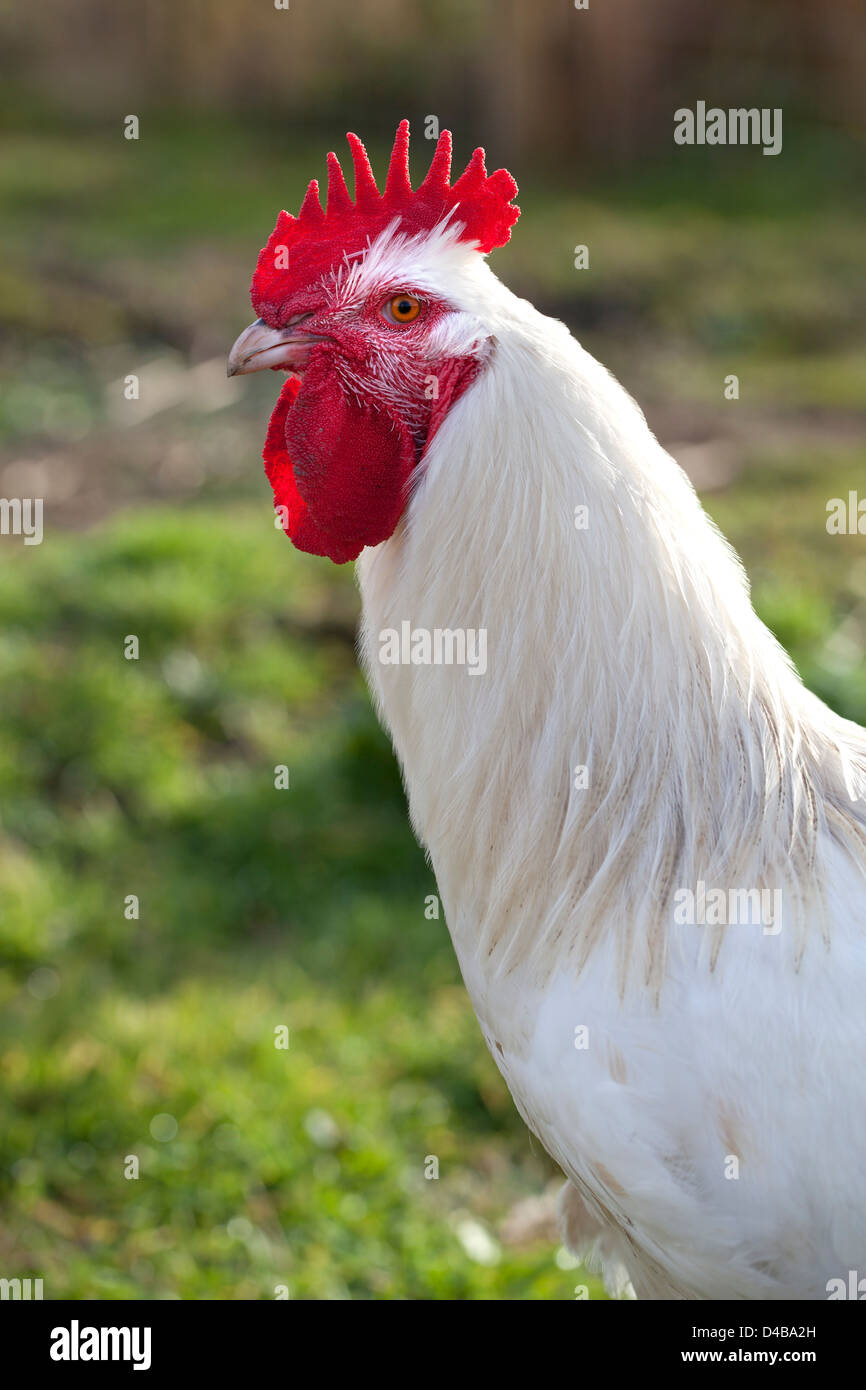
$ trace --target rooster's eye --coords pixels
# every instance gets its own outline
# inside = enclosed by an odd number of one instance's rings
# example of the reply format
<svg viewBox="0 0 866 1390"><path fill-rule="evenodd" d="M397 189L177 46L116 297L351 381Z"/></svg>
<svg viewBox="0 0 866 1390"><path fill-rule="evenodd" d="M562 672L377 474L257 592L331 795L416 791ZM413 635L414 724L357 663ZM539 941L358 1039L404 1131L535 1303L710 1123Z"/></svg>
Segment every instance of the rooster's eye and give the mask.
<svg viewBox="0 0 866 1390"><path fill-rule="evenodd" d="M421 309L421 302L414 296L410 294L399 294L390 299L383 307L382 311L385 317L395 324L408 324L418 317Z"/></svg>

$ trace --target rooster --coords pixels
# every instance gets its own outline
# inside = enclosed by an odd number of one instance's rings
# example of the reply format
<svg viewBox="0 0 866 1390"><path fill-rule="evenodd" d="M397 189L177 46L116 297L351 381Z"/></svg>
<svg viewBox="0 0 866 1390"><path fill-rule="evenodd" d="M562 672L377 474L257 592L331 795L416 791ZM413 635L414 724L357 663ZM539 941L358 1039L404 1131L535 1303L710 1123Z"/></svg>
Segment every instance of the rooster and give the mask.
<svg viewBox="0 0 866 1390"><path fill-rule="evenodd" d="M866 734L813 697L752 607L742 564L702 509L689 480L653 436L635 402L562 326L511 293L493 274L485 257L508 240L518 215L515 182L504 169L487 175L482 149L452 185L450 134L442 133L423 183L410 187L407 122L400 124L381 194L362 143L353 134L354 200L332 153L325 210L313 180L297 217L282 212L256 266L251 299L258 318L231 348L229 375L270 367L288 373L268 429L263 459L284 528L298 549L342 563L356 559L363 609L360 645L368 680L401 764L413 825L432 862L455 950L485 1041L525 1121L568 1177L558 1205L566 1244L600 1262L610 1289L644 1298L824 1299L866 1265L866 1069L860 1070L866 1025ZM458 634L486 634L486 668L462 662ZM434 633L451 642L431 658Z"/></svg>

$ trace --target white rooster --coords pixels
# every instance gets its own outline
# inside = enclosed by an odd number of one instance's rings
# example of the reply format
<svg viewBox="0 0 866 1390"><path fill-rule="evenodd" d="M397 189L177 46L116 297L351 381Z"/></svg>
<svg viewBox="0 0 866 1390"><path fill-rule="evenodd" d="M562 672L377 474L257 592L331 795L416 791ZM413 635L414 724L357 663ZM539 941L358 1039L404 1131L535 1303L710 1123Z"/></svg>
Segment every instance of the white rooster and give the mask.
<svg viewBox="0 0 866 1390"><path fill-rule="evenodd" d="M744 570L628 394L566 331L499 283L484 256L511 235L516 185L503 169L488 177L480 150L455 185L450 184L450 137L443 133L423 185L410 189L407 122L399 127L384 193L379 194L363 147L354 135L355 201L332 154L326 212L313 182L297 219L283 212L257 266L251 295L259 318L234 344L229 373L273 367L289 372L269 429L264 459L287 532L299 548L343 562L359 556L364 666L403 770L413 824L431 859L463 976L488 1046L525 1121L568 1176L560 1204L565 1238L576 1251L598 1250L608 1281L650 1298L822 1298L852 1270L866 1272L866 1067L859 1069L866 1037L866 735L811 695L751 606Z"/></svg>

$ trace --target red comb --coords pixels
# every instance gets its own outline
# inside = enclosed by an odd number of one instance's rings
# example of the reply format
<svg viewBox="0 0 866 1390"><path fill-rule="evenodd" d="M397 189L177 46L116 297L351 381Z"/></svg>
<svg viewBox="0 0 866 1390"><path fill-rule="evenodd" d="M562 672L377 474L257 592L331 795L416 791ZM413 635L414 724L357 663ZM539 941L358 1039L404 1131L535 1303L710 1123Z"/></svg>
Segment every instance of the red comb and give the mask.
<svg viewBox="0 0 866 1390"><path fill-rule="evenodd" d="M396 218L409 235L430 230L453 211L452 223L460 228L460 240L473 243L485 254L510 240L510 230L521 210L511 202L518 189L513 177L503 168L488 176L482 148L476 149L463 175L450 185L451 135L447 130L440 135L427 176L414 192L408 175L409 123L405 119L398 126L383 194L379 193L364 145L354 133L347 134L354 166L355 202L350 197L337 155L328 154L328 186L326 210L322 210L317 180L311 180L297 218L282 210L269 241L260 254L251 288L252 305L261 318L276 318L292 292L350 254L362 249Z"/></svg>

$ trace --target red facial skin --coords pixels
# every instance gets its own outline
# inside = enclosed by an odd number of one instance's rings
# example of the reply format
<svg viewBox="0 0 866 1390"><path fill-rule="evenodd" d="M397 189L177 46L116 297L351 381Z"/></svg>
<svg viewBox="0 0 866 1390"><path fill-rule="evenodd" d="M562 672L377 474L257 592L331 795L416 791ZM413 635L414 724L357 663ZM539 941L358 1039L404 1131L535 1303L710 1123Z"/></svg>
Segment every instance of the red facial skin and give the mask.
<svg viewBox="0 0 866 1390"><path fill-rule="evenodd" d="M402 286L371 295L363 306L323 308L315 291L300 292L267 319L277 329L303 313L302 332L323 339L303 351L303 367L298 370L299 349L292 350L295 374L286 381L270 421L264 452L265 465L285 531L298 549L342 563L355 559L364 547L377 545L392 535L405 508L410 479L447 410L473 380L480 366L479 356L436 358L430 351L430 332L450 307L432 297ZM407 324L391 322L384 309L395 296L413 294L422 304L417 318Z"/></svg>

